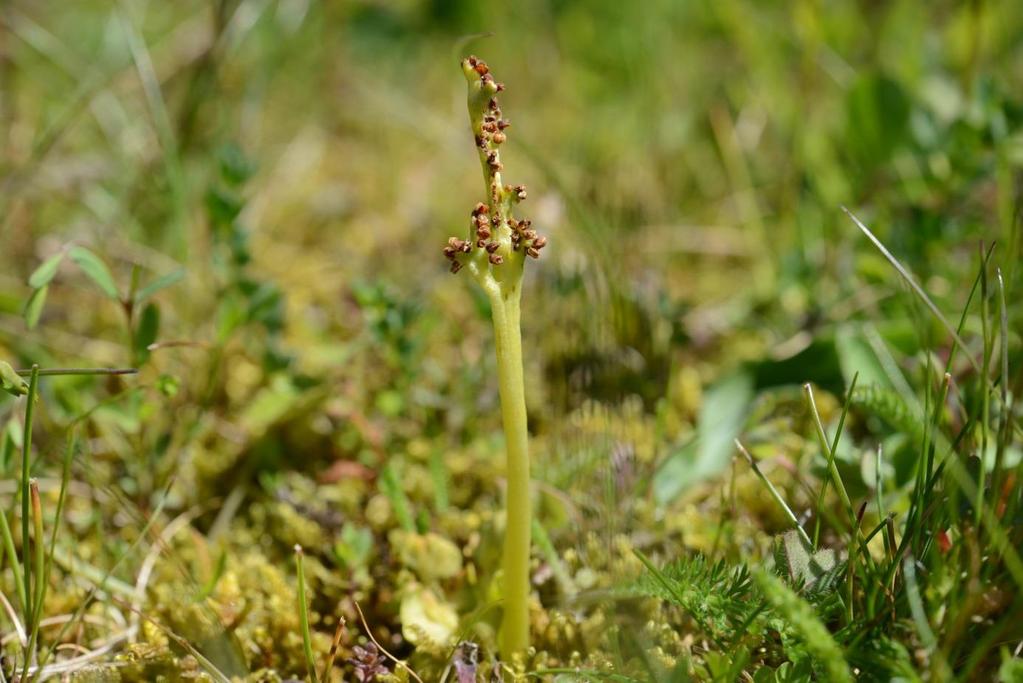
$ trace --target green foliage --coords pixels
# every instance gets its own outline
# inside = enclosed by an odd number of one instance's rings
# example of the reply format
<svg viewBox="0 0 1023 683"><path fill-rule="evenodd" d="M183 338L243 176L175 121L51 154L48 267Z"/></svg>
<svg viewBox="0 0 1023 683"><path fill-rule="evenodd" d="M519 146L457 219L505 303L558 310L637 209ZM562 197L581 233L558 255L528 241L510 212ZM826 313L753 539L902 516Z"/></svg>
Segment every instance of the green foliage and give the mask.
<svg viewBox="0 0 1023 683"><path fill-rule="evenodd" d="M181 281L185 275L185 270L178 269L156 278L136 292L134 299L136 305L141 305L161 291L174 285Z"/></svg>
<svg viewBox="0 0 1023 683"><path fill-rule="evenodd" d="M149 356L149 346L157 341L160 325L160 309L156 304L148 303L142 310L134 337L134 356L136 364L144 364Z"/></svg>
<svg viewBox="0 0 1023 683"><path fill-rule="evenodd" d="M67 255L95 285L109 298L116 301L120 298L117 286L111 272L105 263L95 254L82 246L72 246Z"/></svg>
<svg viewBox="0 0 1023 683"><path fill-rule="evenodd" d="M63 250L49 258L37 267L30 276L28 282L30 287L34 289L40 289L46 287L54 278L65 256L65 252Z"/></svg>
<svg viewBox="0 0 1023 683"><path fill-rule="evenodd" d="M1023 660L1009 656L1007 653L1003 655L1003 661L998 673L999 679L999 683L1018 683L1023 680Z"/></svg>
<svg viewBox="0 0 1023 683"><path fill-rule="evenodd" d="M846 107L847 121L846 135L850 152L864 170L872 172L890 159L906 141L909 130L911 104L900 83L896 80L882 74L868 74L860 79L850 88Z"/></svg>
<svg viewBox="0 0 1023 683"><path fill-rule="evenodd" d="M636 587L642 593L659 597L683 609L700 627L705 634L723 647L744 639L752 621L763 608L762 600L756 591L749 569L744 565L732 566L721 560L713 562L701 555L680 559L662 568L656 568L648 558L638 555L648 570Z"/></svg>
<svg viewBox="0 0 1023 683"><path fill-rule="evenodd" d="M4 391L14 396L18 396L27 395L29 388L28 383L12 368L10 364L4 361L0 361L0 387Z"/></svg>
<svg viewBox="0 0 1023 683"><path fill-rule="evenodd" d="M48 285L44 285L34 290L26 302L23 313L27 329L34 329L37 325L42 314L49 288Z"/></svg>
<svg viewBox="0 0 1023 683"><path fill-rule="evenodd" d="M782 569L790 582L802 588L805 594L811 595L833 591L845 572L845 563L839 562L835 549L825 548L815 551L796 530L783 533L776 541L775 560L776 566Z"/></svg>
<svg viewBox="0 0 1023 683"><path fill-rule="evenodd" d="M753 396L753 380L747 372L738 372L724 378L710 388L701 406L695 441L673 454L657 474L653 482L656 499L662 504L669 502L682 491L709 477L721 472L727 465L734 451L733 443L743 427Z"/></svg>
<svg viewBox="0 0 1023 683"><path fill-rule="evenodd" d="M280 346L280 335L285 325L285 296L278 285L253 273L251 267L251 254L249 246L249 231L242 221L241 212L245 205L244 185L251 176L252 170L240 149L235 144L226 144L218 152L218 175L206 192L206 207L214 243L212 264L218 280L217 314L217 339L222 344L241 332L263 332L266 336L262 350L264 366L271 371L282 369L290 363L290 359Z"/></svg>
<svg viewBox="0 0 1023 683"><path fill-rule="evenodd" d="M777 577L762 570L757 570L752 573L756 584L771 607L780 618L784 629L791 632L798 640L799 648L809 654L823 673L826 679L837 683L854 680L845 659L841 648L809 604ZM793 644L782 638L791 658L798 663L802 658L800 650L793 650Z"/></svg>

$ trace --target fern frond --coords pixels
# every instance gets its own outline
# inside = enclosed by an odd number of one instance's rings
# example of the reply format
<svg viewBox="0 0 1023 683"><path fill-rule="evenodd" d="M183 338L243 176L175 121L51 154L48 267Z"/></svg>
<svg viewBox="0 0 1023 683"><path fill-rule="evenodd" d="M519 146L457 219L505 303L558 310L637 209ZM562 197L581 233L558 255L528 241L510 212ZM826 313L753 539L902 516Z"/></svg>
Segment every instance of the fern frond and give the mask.
<svg viewBox="0 0 1023 683"><path fill-rule="evenodd" d="M680 559L662 568L656 568L649 559L637 552L639 558L646 566L649 572L639 579L635 587L639 593L659 598L679 607L691 615L708 636L720 644L733 642L745 635L748 626L763 608L763 601L759 596L749 570L745 565L731 566L722 560L712 562L700 554Z"/></svg>

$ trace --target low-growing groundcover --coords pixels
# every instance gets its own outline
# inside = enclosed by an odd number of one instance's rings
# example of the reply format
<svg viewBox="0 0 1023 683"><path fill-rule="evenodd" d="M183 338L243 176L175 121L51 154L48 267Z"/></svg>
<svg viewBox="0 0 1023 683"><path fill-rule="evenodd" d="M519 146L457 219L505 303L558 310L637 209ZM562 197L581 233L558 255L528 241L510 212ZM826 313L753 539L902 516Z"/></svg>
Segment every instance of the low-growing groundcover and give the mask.
<svg viewBox="0 0 1023 683"><path fill-rule="evenodd" d="M0 681L395 681L754 681L1023 680L1023 432L1020 281L1023 174L1023 9L1015 3L762 3L745 0L490 4L225 0L217 3L12 3L0 10L4 34L0 203L0 501ZM446 274L469 269L483 288Z"/></svg>

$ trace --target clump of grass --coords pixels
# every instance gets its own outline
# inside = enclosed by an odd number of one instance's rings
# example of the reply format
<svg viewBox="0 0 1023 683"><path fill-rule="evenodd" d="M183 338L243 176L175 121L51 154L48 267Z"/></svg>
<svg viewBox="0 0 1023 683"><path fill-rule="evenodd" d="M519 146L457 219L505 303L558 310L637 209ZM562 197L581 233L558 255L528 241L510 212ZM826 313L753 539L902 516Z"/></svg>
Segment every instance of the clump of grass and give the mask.
<svg viewBox="0 0 1023 683"><path fill-rule="evenodd" d="M61 483L54 524L47 551L44 527L42 502L37 481L31 475L33 467L32 452L32 438L41 376L94 375L118 375L135 373L135 369L101 368L96 369L74 368L41 369L37 364L26 370L15 370L7 363L0 360L0 389L16 397L25 396L24 430L20 478L18 491L21 501L21 557L17 553L6 513L0 514L0 535L2 539L2 553L6 555L15 580L17 597L21 608L23 659L21 665L20 681L32 681L39 677L47 655L38 655L40 629L57 539L57 533L69 482L71 462L75 446L73 435L69 438L62 464Z"/></svg>
<svg viewBox="0 0 1023 683"><path fill-rule="evenodd" d="M993 251L981 249L980 267L957 326L952 326L912 275L865 225L849 214L947 334L947 357L939 365L925 345L916 365L923 378L919 396L880 385L875 378L859 386L861 359L851 369L843 406L835 418L820 409L811 383L802 385L810 440L817 439L819 469L815 486L796 479L791 506L740 441L734 443L792 528L777 538L774 566L750 566L748 586L736 580L746 575L745 566L713 565L701 556L683 556L661 567L637 553L649 573L638 589L684 610L700 633L717 646L697 658L715 680L735 680L735 668L720 675L722 653L735 662L755 680L802 680L815 675L822 680L995 680L996 667L1011 656L997 651L1003 643L1018 643L1019 588L1023 586L1023 564L1019 552L1021 498L1015 485L1023 476L1023 463L1007 454L1018 453L1018 409L1013 401L1012 332L1000 268L989 262ZM872 458L876 470L860 486L849 456L838 451L843 439L861 459ZM885 474L883 441L871 442L878 434L903 447L889 459L901 459L902 473ZM972 316L976 336L966 334ZM988 307L998 307L997 326ZM759 608L745 618L750 604ZM998 288L987 289L990 276Z"/></svg>
<svg viewBox="0 0 1023 683"><path fill-rule="evenodd" d="M460 63L468 84L468 106L470 121L487 191L487 202L477 204L472 211L467 240L451 236L444 251L454 274L466 268L485 292L490 302L494 329L500 393L507 452L507 481L506 524L503 558L503 597L504 613L500 635L500 649L506 658L529 647L529 566L531 521L529 457L520 324L522 278L526 256L537 259L548 241L532 229L530 220L514 218L512 208L527 197L524 186L503 184L500 147L506 141L509 122L503 118L496 96L505 88L494 79L486 63L471 55Z"/></svg>

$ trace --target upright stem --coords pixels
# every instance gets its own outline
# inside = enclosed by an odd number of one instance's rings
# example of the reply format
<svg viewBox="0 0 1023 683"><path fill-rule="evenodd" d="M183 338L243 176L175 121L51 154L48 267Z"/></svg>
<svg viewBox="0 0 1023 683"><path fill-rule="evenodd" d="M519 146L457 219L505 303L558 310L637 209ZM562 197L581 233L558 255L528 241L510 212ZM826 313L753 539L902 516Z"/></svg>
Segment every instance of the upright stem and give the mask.
<svg viewBox="0 0 1023 683"><path fill-rule="evenodd" d="M506 468L507 473L506 524L503 556L504 612L500 635L501 651L506 658L529 647L529 568L531 535L530 470L520 328L520 288L516 286L501 289L491 297L503 422L507 452Z"/></svg>
<svg viewBox="0 0 1023 683"><path fill-rule="evenodd" d="M529 603L530 593L529 570L532 518L527 426L520 327L520 301L525 257L537 259L548 240L533 229L529 220L517 220L512 214L513 206L526 199L526 187L505 185L501 176L500 146L508 139L504 131L512 124L503 118L496 96L505 87L495 81L485 63L470 55L461 65L468 84L468 109L471 127L487 192L487 202L477 204L472 213L467 241L452 236L443 250L453 273L466 267L487 294L492 308L503 422L507 452L507 480L506 523L503 558L503 618L499 638L500 652L505 659L529 649Z"/></svg>
<svg viewBox="0 0 1023 683"><path fill-rule="evenodd" d="M22 535L23 567L25 622L26 628L30 628L33 620L32 559L29 540L30 536L31 510L30 481L32 437L35 407L38 390L39 366L33 364L30 374L29 388L26 399L21 478L20 488L22 508Z"/></svg>

